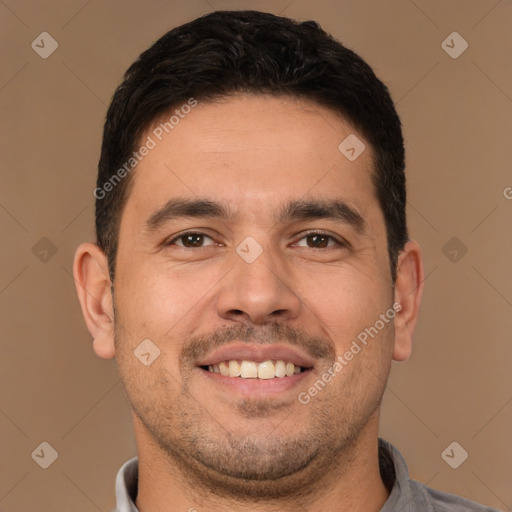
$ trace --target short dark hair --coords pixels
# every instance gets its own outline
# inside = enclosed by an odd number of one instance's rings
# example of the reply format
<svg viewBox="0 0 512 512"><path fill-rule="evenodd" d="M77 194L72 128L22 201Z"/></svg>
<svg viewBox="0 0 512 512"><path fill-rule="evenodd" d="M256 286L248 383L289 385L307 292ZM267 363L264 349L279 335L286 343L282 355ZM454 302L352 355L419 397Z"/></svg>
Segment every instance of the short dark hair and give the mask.
<svg viewBox="0 0 512 512"><path fill-rule="evenodd" d="M268 13L249 11L215 11L171 30L159 39L130 66L114 95L106 116L96 189L96 225L97 243L107 256L110 276L113 283L121 217L133 183L133 175L126 166L143 135L153 123L173 108L188 103L192 97L196 100L213 100L239 93L253 93L273 95L286 95L313 101L338 113L363 135L372 147L374 157L372 178L377 198L385 220L392 281L396 279L397 257L407 240L404 146L400 121L387 88L360 57L321 29L316 21L300 22Z"/></svg>

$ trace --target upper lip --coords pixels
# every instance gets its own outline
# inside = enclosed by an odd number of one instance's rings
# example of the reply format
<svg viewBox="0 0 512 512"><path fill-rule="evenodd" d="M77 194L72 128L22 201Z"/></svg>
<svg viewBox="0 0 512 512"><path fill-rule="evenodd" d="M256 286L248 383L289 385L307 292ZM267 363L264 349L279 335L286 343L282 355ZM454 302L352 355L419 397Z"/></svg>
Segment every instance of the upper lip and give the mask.
<svg viewBox="0 0 512 512"><path fill-rule="evenodd" d="M224 346L210 353L206 356L198 361L197 366L205 366L217 364L223 361L236 360L240 361L244 360L249 361L253 361L258 363L270 360L281 360L287 362L291 362L297 366L308 368L313 367L314 363L313 359L305 354L304 352L296 347L280 344L265 345L255 344L234 344Z"/></svg>

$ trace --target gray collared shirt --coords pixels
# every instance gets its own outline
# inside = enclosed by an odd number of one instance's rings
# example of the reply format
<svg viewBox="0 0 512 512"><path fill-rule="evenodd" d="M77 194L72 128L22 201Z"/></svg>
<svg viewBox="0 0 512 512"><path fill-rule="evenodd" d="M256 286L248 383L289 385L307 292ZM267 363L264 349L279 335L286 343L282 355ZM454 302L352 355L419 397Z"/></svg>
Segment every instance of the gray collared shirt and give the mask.
<svg viewBox="0 0 512 512"><path fill-rule="evenodd" d="M379 439L379 459L381 475L384 482L391 491L389 497L379 512L500 512L496 509L484 506L455 495L436 490L409 478L408 467L400 452L392 445L383 439ZM116 488L117 508L111 512L139 512L134 503L137 494L138 482L138 458L135 457L124 464L119 471L116 480Z"/></svg>

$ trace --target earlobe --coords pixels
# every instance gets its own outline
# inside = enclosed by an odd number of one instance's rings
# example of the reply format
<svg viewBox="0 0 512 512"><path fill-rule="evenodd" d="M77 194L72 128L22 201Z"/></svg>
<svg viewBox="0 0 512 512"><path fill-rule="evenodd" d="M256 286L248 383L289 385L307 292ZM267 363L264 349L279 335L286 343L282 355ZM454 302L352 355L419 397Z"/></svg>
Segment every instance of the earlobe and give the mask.
<svg viewBox="0 0 512 512"><path fill-rule="evenodd" d="M412 343L414 330L417 322L423 289L424 279L424 274L420 246L414 241L410 240L405 245L399 256L397 267L397 278L395 284L395 302L400 304L399 310L395 316L395 342L393 355L393 359L397 361L404 361L408 359L412 351Z"/></svg>
<svg viewBox="0 0 512 512"><path fill-rule="evenodd" d="M111 358L115 356L114 339L114 329L113 308L111 290L111 282L109 277L107 257L97 245L92 243L82 243L77 249L75 255L73 269L76 288L82 311L88 329L94 339L93 348L97 355L103 358Z"/></svg>

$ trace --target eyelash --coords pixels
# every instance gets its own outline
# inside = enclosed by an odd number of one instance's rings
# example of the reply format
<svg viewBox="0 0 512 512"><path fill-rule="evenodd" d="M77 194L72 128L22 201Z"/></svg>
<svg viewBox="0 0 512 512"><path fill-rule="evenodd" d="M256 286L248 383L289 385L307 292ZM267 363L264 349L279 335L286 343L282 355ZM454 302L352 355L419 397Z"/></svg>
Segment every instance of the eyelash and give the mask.
<svg viewBox="0 0 512 512"><path fill-rule="evenodd" d="M348 247L349 243L343 240L340 240L328 233L320 230L313 230L303 234L297 241L300 241L309 236L314 235L322 235L328 237L335 242L338 247ZM197 231L189 231L182 233L163 243L165 246L169 246L173 245L176 241L189 235L202 235L207 237L213 240L213 237L210 236L203 232ZM180 246L186 249L198 249L205 248L205 246L195 248ZM335 246L330 246L326 248L332 248Z"/></svg>

